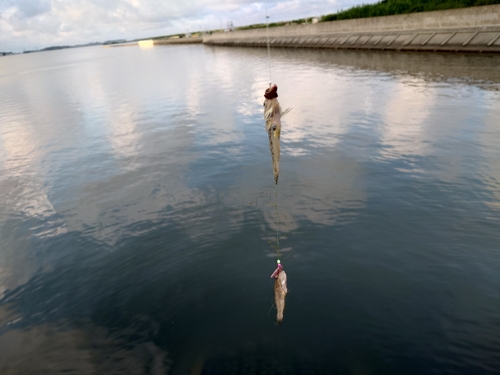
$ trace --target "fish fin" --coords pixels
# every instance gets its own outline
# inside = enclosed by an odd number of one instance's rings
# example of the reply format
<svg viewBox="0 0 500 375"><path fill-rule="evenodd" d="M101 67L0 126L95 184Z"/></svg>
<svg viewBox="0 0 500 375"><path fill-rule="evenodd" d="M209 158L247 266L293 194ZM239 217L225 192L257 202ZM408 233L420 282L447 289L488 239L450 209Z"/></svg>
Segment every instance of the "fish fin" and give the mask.
<svg viewBox="0 0 500 375"><path fill-rule="evenodd" d="M293 108L289 108L291 107L287 108L286 110L281 113L281 117L283 117L290 112Z"/></svg>

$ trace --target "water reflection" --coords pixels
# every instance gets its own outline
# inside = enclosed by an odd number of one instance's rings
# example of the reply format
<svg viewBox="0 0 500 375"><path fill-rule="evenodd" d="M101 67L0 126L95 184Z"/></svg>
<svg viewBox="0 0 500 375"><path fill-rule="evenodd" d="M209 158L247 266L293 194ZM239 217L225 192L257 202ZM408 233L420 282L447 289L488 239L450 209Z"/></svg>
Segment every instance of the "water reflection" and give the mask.
<svg viewBox="0 0 500 375"><path fill-rule="evenodd" d="M0 80L0 163L1 230L0 275L0 371L30 373L54 363L55 369L77 372L168 373L172 357L172 374L217 370L234 360L237 372L248 365L294 370L318 368L318 372L341 373L390 367L398 373L419 374L415 361L432 371L453 366L459 370L478 369L478 357L489 370L498 354L477 344L483 339L491 348L497 341L478 327L492 328L498 319L496 289L499 192L498 140L500 65L497 57L286 50L273 50L273 79L278 85L281 105L294 108L283 120L279 205L289 224L280 223L280 231L288 236L281 244L292 282L287 321L281 332L272 329L273 316L267 316L273 296L268 284L271 249L265 240L275 235L275 212L264 193L257 207L247 205L273 178L262 113L263 91L267 87L268 67L266 50L191 46L166 46L142 51L138 48L93 48L16 57L26 59ZM464 350L474 362L461 361ZM343 348L357 347L347 358Z"/></svg>
<svg viewBox="0 0 500 375"><path fill-rule="evenodd" d="M126 168L135 169L138 167L138 163L134 163L134 158L140 151L140 133L136 128L138 121L135 115L138 108L131 108L130 104L126 105L124 104L113 111L109 122L110 126L110 131L107 135L115 156L119 158L129 158Z"/></svg>
<svg viewBox="0 0 500 375"><path fill-rule="evenodd" d="M500 130L498 126L500 122L500 109L494 104L483 109L483 113L479 115L483 116L485 126L479 141L484 145L483 158L484 166L481 175L485 185L491 193L492 195L487 201L488 205L497 209L500 209L500 153L496 143L499 136ZM497 97L494 95L490 94L486 96L491 97L492 103L496 103ZM498 216L491 219L498 220Z"/></svg>
<svg viewBox="0 0 500 375"><path fill-rule="evenodd" d="M392 53L371 51L367 52L359 51L317 51L285 49L281 50L276 49L273 54L281 62L288 61L295 66L304 68L303 63L311 63L323 70L339 70L343 73L357 77L361 76L374 78L371 84L375 85L381 81L387 81L386 77L397 77L407 81L410 85L415 78L434 83L441 83L445 86L450 85L471 85L487 90L498 91L500 87L500 75L499 62L500 56L494 55L452 54L440 54ZM373 73L380 74L375 78Z"/></svg>
<svg viewBox="0 0 500 375"><path fill-rule="evenodd" d="M59 374L80 374L85 375L97 373L104 374L116 373L123 374L140 374L163 375L169 373L171 362L168 358L167 353L150 341L139 342L131 347L127 335L141 335L131 329L118 332L111 332L104 328L88 324L82 329L71 329L63 322L39 325L25 329L15 328L19 321L8 308L8 304L0 307L0 327L10 327L0 335L0 373L5 374L38 374L42 373Z"/></svg>
<svg viewBox="0 0 500 375"><path fill-rule="evenodd" d="M47 226L32 229L33 234L40 236L51 236L66 232L65 224L56 215L56 211L49 197L47 184L42 171L47 167L42 163L47 151L44 146L44 135L21 109L13 105L3 108L9 126L5 126L0 134L0 141L3 151L0 161L2 176L0 183L0 197L4 203L2 210L4 214L0 218L0 222L11 216L19 216L32 217L41 220L47 220Z"/></svg>
<svg viewBox="0 0 500 375"><path fill-rule="evenodd" d="M25 243L16 243L11 233L9 237L8 231L16 228L12 225L8 225L4 224L0 233L3 245L5 250L0 253L0 300L3 299L6 292L26 283L30 280L40 267L35 258L31 253L29 241L22 241Z"/></svg>
<svg viewBox="0 0 500 375"><path fill-rule="evenodd" d="M381 141L384 147L382 153L383 157L392 158L399 158L413 156L423 156L431 151L431 147L433 128L433 122L429 118L437 101L436 98L437 94L434 89L430 88L422 89L422 79L415 79L410 82L397 82L391 87L384 110L384 120L381 131Z"/></svg>

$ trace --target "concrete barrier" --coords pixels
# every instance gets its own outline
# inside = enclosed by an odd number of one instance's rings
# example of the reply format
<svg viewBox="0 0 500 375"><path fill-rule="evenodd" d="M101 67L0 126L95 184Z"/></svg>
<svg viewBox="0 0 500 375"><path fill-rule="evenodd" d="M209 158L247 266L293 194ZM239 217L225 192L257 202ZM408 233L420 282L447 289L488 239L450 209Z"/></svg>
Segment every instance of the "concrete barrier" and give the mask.
<svg viewBox="0 0 500 375"><path fill-rule="evenodd" d="M192 37L188 38L170 38L154 39L153 41L155 46L156 45L161 45L182 44L193 44L202 43L203 41L202 37Z"/></svg>
<svg viewBox="0 0 500 375"><path fill-rule="evenodd" d="M269 39L271 46L278 47L352 49L369 49L406 51L495 52L500 54L500 5L490 5L477 7L389 16L327 22L315 24L293 25L269 28ZM205 44L260 47L267 46L267 32L264 28L250 30L204 35L202 40Z"/></svg>

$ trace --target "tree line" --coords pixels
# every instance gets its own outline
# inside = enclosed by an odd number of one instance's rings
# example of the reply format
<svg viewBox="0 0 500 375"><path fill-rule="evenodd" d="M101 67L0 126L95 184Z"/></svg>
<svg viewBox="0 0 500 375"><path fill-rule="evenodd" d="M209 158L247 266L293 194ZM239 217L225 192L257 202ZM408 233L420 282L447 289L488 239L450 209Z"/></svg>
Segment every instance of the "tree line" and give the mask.
<svg viewBox="0 0 500 375"><path fill-rule="evenodd" d="M366 4L357 6L331 14L320 17L322 22L327 21L361 18L384 16L420 12L451 9L485 5L500 4L500 0L383 0L374 4Z"/></svg>

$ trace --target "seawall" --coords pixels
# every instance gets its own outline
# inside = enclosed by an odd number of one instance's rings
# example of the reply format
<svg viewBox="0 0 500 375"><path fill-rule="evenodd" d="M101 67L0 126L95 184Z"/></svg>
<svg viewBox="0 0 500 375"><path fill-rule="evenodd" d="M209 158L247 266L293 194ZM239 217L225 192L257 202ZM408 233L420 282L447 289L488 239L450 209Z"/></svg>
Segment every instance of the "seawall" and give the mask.
<svg viewBox="0 0 500 375"><path fill-rule="evenodd" d="M295 25L269 28L269 42L275 47L350 49L413 51L483 52L500 53L500 5L485 6L380 17L325 22L315 24ZM217 45L263 47L267 46L267 35L266 28L222 33L203 36L203 43L210 45Z"/></svg>
<svg viewBox="0 0 500 375"><path fill-rule="evenodd" d="M191 37L189 38L180 38L176 39L172 38L167 38L157 39L153 40L155 46L156 45L161 45L182 44L193 44L202 43L203 41L202 37Z"/></svg>

